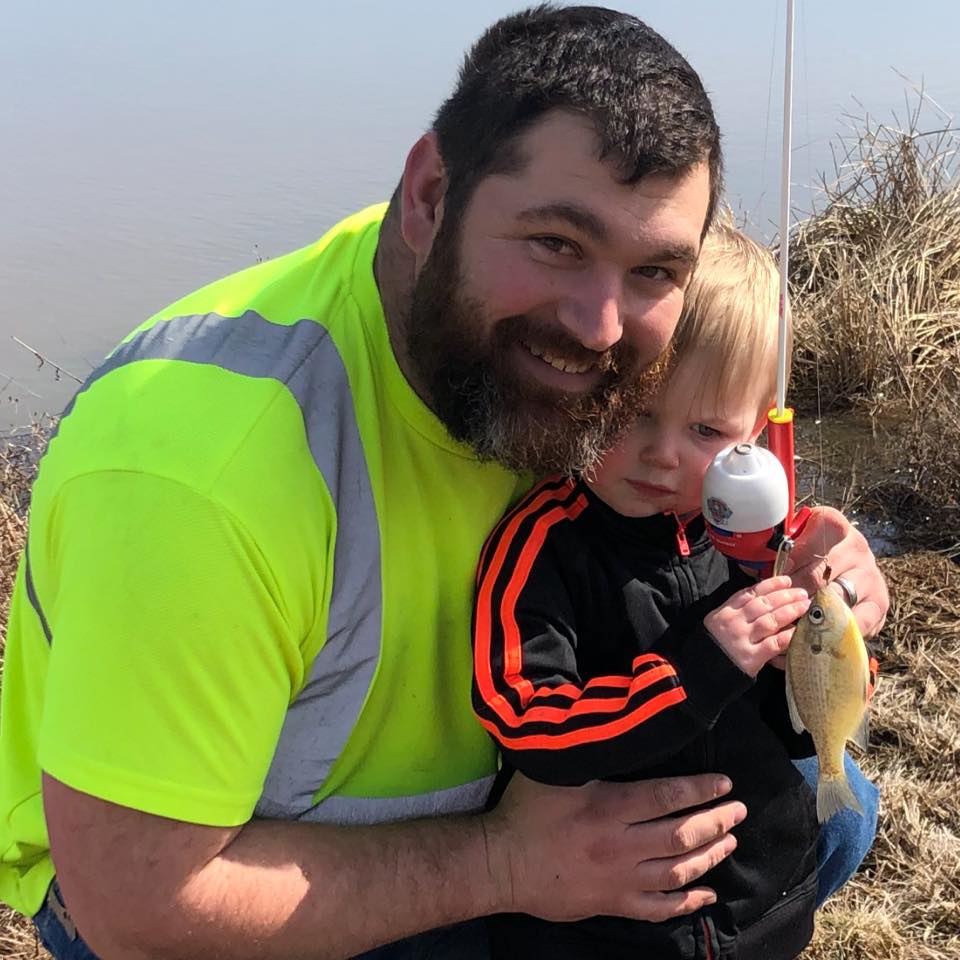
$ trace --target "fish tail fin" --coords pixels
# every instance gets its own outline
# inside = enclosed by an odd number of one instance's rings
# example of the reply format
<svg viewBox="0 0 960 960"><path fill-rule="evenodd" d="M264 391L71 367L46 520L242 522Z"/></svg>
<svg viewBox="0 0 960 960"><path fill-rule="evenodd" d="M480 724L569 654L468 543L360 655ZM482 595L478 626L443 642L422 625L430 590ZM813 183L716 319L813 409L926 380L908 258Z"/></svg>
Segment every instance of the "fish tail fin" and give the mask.
<svg viewBox="0 0 960 960"><path fill-rule="evenodd" d="M816 801L818 822L823 823L845 808L850 808L863 816L863 810L856 796L850 787L845 775L841 773L839 776L831 778L821 778L818 784Z"/></svg>

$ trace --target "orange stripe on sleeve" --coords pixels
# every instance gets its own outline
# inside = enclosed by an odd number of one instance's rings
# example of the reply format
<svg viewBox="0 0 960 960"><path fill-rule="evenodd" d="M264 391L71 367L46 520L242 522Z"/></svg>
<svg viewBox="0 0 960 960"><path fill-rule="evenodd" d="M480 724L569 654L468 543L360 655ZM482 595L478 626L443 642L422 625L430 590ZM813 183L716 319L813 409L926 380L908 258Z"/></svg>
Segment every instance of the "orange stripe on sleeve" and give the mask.
<svg viewBox="0 0 960 960"><path fill-rule="evenodd" d="M516 749L562 749L609 739L636 727L669 707L686 699L686 692L680 687L663 692L645 703L640 708L607 724L589 727L563 734L531 734L515 736L506 735L492 722L481 718L481 723L504 746Z"/></svg>
<svg viewBox="0 0 960 960"><path fill-rule="evenodd" d="M484 701L491 705L505 699L496 691L490 665L491 659L493 591L504 564L507 553L524 520L541 509L551 501L561 501L570 494L573 484L572 480L559 489L543 490L522 507L517 509L503 530L489 566L484 573L479 587L476 608L475 643L475 676L479 691Z"/></svg>
<svg viewBox="0 0 960 960"><path fill-rule="evenodd" d="M530 537L525 544L504 593L501 603L501 621L504 632L504 676L508 684L517 691L524 706L528 703L534 692L534 687L522 674L522 650L520 633L516 618L516 602L526 583L532 566L544 543L551 527L564 520L575 520L587 505L586 497L580 496L568 507L559 506L549 511L537 520Z"/></svg>
<svg viewBox="0 0 960 960"><path fill-rule="evenodd" d="M677 676L671 664L665 662L660 666L634 677L602 678L591 679L583 688L575 688L578 696L570 698L570 704L564 707L540 705L526 709L523 715L505 721L510 727L519 727L526 723L543 722L563 723L572 718L592 713L599 715L623 711L636 693L666 678ZM594 698L589 695L599 688L624 687L627 691L623 696L612 698ZM556 688L540 687L537 692L555 690ZM617 684L609 683L616 678Z"/></svg>

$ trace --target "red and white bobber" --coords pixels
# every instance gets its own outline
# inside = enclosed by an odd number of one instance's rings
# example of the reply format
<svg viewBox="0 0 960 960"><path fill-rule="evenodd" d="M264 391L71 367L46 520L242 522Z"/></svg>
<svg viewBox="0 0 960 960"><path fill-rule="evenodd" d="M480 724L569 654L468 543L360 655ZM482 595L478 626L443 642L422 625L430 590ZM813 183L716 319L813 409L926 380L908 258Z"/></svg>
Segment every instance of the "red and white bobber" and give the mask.
<svg viewBox="0 0 960 960"><path fill-rule="evenodd" d="M711 540L720 551L742 565L756 570L763 576L770 575L779 550L785 539L785 523L791 509L788 479L783 467L775 455L768 450L750 443L744 442L729 446L716 455L705 473L702 498L702 509Z"/></svg>

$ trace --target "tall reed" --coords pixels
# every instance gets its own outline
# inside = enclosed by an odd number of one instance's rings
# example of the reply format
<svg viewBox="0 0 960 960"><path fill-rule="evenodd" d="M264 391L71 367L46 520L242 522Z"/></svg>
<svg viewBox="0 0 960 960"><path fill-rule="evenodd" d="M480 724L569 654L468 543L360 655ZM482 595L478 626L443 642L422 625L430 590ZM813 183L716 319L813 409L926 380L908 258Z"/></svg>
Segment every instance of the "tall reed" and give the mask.
<svg viewBox="0 0 960 960"><path fill-rule="evenodd" d="M921 92L904 124L879 122L867 115L851 121L853 135L839 139L834 149L835 178L822 177L822 202L791 233L791 294L795 319L792 398L800 408L812 409L818 394L824 409L863 406L874 409L899 401L914 409L929 403L957 403L960 386L960 168L957 158L960 142L949 118L936 117L934 123L926 123L932 110Z"/></svg>

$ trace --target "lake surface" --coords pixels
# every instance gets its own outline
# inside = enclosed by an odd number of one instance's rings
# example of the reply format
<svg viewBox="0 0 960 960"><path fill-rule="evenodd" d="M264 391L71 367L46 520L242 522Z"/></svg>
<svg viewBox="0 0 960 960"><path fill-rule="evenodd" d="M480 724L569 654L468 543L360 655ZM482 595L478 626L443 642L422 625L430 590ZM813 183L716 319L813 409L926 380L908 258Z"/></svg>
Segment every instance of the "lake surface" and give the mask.
<svg viewBox="0 0 960 960"><path fill-rule="evenodd" d="M487 25L518 5L490 0L475 3L297 2L206 4L128 0L124 3L5 0L0 49L0 428L23 425L38 411L57 412L76 387L10 340L15 335L72 373L84 377L128 330L173 299L217 277L313 241L343 215L390 195L409 146L429 125L432 113L451 87L463 52ZM905 82L892 68L920 83L948 116L960 112L960 5L924 0L910 4L799 1L797 23L794 206L807 211L819 170L832 170L830 142L860 106L885 119L905 112ZM656 27L692 61L711 93L725 137L729 201L761 238L771 236L777 215L781 126L783 5L769 0L733 3L620 4ZM931 105L928 125L948 125Z"/></svg>

